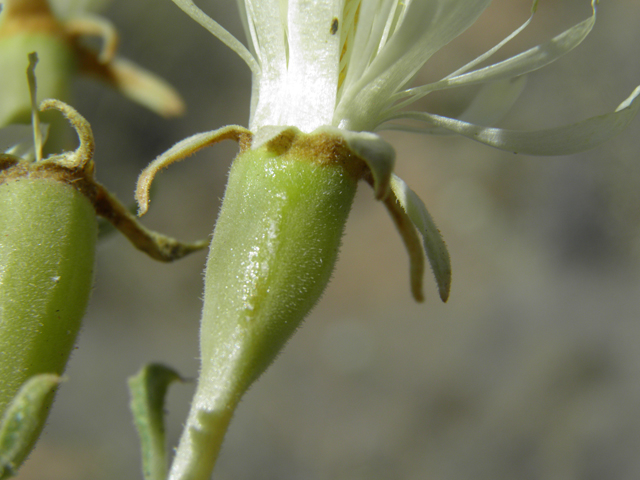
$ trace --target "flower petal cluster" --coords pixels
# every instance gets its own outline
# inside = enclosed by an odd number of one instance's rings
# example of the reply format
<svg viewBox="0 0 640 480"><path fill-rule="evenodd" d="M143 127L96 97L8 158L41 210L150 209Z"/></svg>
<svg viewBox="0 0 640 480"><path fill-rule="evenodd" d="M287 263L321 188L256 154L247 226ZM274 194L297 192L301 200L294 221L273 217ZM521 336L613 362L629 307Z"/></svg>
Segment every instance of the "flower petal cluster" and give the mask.
<svg viewBox="0 0 640 480"><path fill-rule="evenodd" d="M584 122L560 131L565 139L563 144L548 141L551 130L515 135L507 131L481 135L471 133L468 125L494 123L513 104L522 88L522 76L550 64L578 46L592 30L596 19L596 0L591 1L592 13L590 17L544 43L503 61L478 68L529 24L537 8L537 1L533 4L531 17L498 45L439 81L407 89L414 76L434 54L472 25L489 5L489 0L237 0L250 44L248 48L200 10L191 0L173 1L242 57L255 75L249 129L255 132L266 126L294 126L307 133L327 124L351 131L374 131L388 129L417 130L395 124L398 119L420 120L425 124L420 130L429 133L441 133L447 130L467 136L501 149L536 155L560 155L589 148L623 128L639 107L634 101L640 93L638 89L615 111L618 115L598 117L591 123L609 133L589 142L591 125ZM466 113L470 121L448 122L441 117L423 112L407 112L404 108L433 91L480 84L487 85L480 93L473 110ZM538 146L520 149L526 136Z"/></svg>
<svg viewBox="0 0 640 480"><path fill-rule="evenodd" d="M107 19L94 15L93 11L107 3L107 0L0 0L0 86L0 105L0 126L18 122L25 122L30 108L28 92L23 79L23 72L27 65L27 54L36 50L40 58L40 88L43 98L54 98L70 101L72 78L78 75L85 75L100 80L134 101L165 117L179 116L184 112L185 106L179 94L163 79L130 61L117 55L117 50L119 39L117 30ZM101 42L100 52L86 44L88 39ZM52 125L52 139L55 140L57 126Z"/></svg>
<svg viewBox="0 0 640 480"><path fill-rule="evenodd" d="M253 90L249 128L254 134L253 148L258 148L291 126L307 133L329 128L341 132L345 140L370 167L378 199L393 197L423 237L425 249L438 282L442 299L447 298L450 270L446 248L424 205L402 180L392 174L395 157L393 149L377 135L359 133L392 130L438 134L454 133L503 150L532 155L564 155L592 148L620 132L630 123L640 108L640 86L613 112L566 126L532 131L518 131L490 127L510 109L524 87L524 75L552 63L579 45L591 31L596 21L596 0L591 1L592 14L586 19L547 41L508 59L487 65L491 57L529 24L537 8L537 0L533 4L530 18L505 39L482 55L436 82L414 87L409 85L416 74L435 53L470 27L490 4L492 0L237 0L249 43L247 47L203 12L190 0L172 0L182 9L237 53L247 64L253 73ZM474 85L482 86L470 108L458 118L449 118L427 112L407 110L412 103L434 91ZM400 228L406 243L408 233Z"/></svg>

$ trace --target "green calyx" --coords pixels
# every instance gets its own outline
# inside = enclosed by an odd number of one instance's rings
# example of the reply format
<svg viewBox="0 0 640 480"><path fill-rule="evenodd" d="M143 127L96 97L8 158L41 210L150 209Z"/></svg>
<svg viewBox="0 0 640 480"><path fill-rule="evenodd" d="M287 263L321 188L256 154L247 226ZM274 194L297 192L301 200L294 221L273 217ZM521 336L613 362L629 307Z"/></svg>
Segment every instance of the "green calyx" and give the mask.
<svg viewBox="0 0 640 480"><path fill-rule="evenodd" d="M294 142L282 153L268 145L258 150L248 150L238 156L233 164L221 212L214 232L205 279L205 302L201 335L203 373L221 371L216 359L223 348L228 348L228 353L238 352L238 360L243 370L235 381L247 387L264 370L318 299L327 285L337 257L340 241L356 189L357 181L348 159L322 152L314 157L309 154L315 145L324 144L316 139L303 137L303 142ZM246 343L245 352L236 351L239 339Z"/></svg>
<svg viewBox="0 0 640 480"><path fill-rule="evenodd" d="M0 375L3 384L0 390L0 413L4 410L23 383L32 376L41 373L62 373L74 343L88 300L92 283L95 244L97 231L95 212L90 202L74 188L52 180L23 178L0 185L0 229L3 237L0 243Z"/></svg>
<svg viewBox="0 0 640 480"><path fill-rule="evenodd" d="M367 172L364 163L350 152L339 137L323 134L307 134L291 129L255 150L246 148L234 159L222 207L213 235L205 275L204 304L201 325L201 368L197 390L171 473L169 478L209 478L229 421L240 398L248 388L266 369L318 300L329 282L337 257L344 228L356 190L358 180Z"/></svg>
<svg viewBox="0 0 640 480"><path fill-rule="evenodd" d="M409 253L412 292L417 301L423 301L422 281L425 249L441 287L441 297L446 301L450 276L448 256L440 235L423 205L404 183L392 175L395 153L392 147L374 133L350 132L331 127L322 127L308 134L292 127L266 126L255 134L239 126L227 126L214 131L196 134L179 142L154 160L140 175L136 191L140 216L148 210L150 185L160 170L222 140L236 140L240 145L240 153L233 162L224 199L211 244L205 275L204 304L201 323L201 366L197 389L182 437L169 475L171 479L207 480L210 476L227 428L239 400L252 383L263 373L318 300L328 283L337 258L341 238L359 180L364 180L373 187L375 195L391 213ZM420 239L420 234L424 239L424 251Z"/></svg>

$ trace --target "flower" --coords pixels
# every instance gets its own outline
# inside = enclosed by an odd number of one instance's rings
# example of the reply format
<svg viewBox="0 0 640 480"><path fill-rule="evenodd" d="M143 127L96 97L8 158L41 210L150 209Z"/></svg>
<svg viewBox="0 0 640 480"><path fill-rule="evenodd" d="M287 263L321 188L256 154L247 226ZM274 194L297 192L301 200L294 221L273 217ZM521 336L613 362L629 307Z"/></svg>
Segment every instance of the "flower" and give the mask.
<svg viewBox="0 0 640 480"><path fill-rule="evenodd" d="M105 4L103 0L0 0L0 70L2 74L0 82L0 126L18 122L27 122L30 110L29 93L22 79L28 53L37 51L40 59L40 92L44 98L54 98L70 101L72 78L78 75L86 75L104 82L134 101L165 117L181 115L185 108L180 95L166 82L154 74L117 55L118 31L107 19L89 13L95 8ZM52 124L51 140L55 143L65 130L56 119ZM88 38L100 41L102 45L100 52L85 44Z"/></svg>
<svg viewBox="0 0 640 480"><path fill-rule="evenodd" d="M373 132L384 130L400 130L433 134L454 133L503 150L532 155L564 155L592 148L617 134L627 126L640 109L640 86L613 112L566 126L533 131L517 131L490 127L510 109L524 86L524 75L550 64L580 44L594 27L597 0L591 1L592 15L546 42L505 60L483 67L479 67L529 24L537 8L537 0L533 4L529 19L501 42L482 55L437 82L408 88L413 77L435 53L474 23L492 0L237 0L249 44L249 49L189 0L172 0L183 10L233 50L247 63L253 74L253 88L249 129L254 135L251 148L259 148L292 126L303 132L329 132L345 140L355 154L368 164L378 199L392 197L403 208L394 210L394 201L386 202L409 249L412 267L412 292L420 300L421 255L412 250L412 228L404 222L407 217L423 238L425 250L437 280L441 298L447 300L450 283L449 257L441 237L422 201L403 181L392 173L395 157L393 148ZM473 85L483 85L467 111L457 119L425 112L406 110L413 102L435 91Z"/></svg>
<svg viewBox="0 0 640 480"><path fill-rule="evenodd" d="M409 112L401 110L433 91L472 85L500 83L501 95L496 96L496 89L485 89L478 100L493 94L484 114L489 118L511 106L522 87L521 76L550 64L580 44L593 28L596 18L596 0L591 1L592 13L590 17L548 41L508 59L482 68L476 67L494 54L529 24L537 8L537 0L533 4L531 17L504 40L484 54L439 81L413 88L405 88L431 56L473 24L492 0L324 0L311 2L302 0L239 0L241 14L250 44L249 50L189 0L173 0L176 4L236 52L249 66L255 76L249 129L255 132L266 126L295 126L305 132L327 125L351 131L375 131L387 129L416 130L395 125L394 119L414 119L425 123L421 130L428 133L449 130L501 149L535 155L559 155L590 148L622 130L639 107L635 104L627 110L640 93L638 89L612 114L559 129L516 133L506 130L480 131L478 126L421 112ZM563 134L564 141L548 141L555 131ZM597 129L603 132L593 137L592 132Z"/></svg>
<svg viewBox="0 0 640 480"><path fill-rule="evenodd" d="M227 427L242 395L268 366L323 293L335 265L341 237L359 179L372 184L377 198L387 207L409 252L412 294L421 301L424 252L429 260L443 301L448 299L452 271L446 246L423 202L394 172L395 149L374 132L389 129L435 133L457 133L495 147L528 154L564 154L590 148L623 130L640 108L640 87L613 112L565 127L531 132L518 132L487 127L509 109L523 87L522 75L551 63L578 45L594 26L596 10L594 1L590 17L549 41L509 59L486 67L479 66L528 25L530 19L488 52L437 82L408 89L412 78L434 53L466 30L488 6L491 0L238 0L249 43L249 49L189 0L172 1L237 53L253 71L253 84L249 130L232 125L185 139L154 160L141 175L136 195L142 215L148 207L148 190L153 177L162 168L216 142L230 138L240 142L240 152L233 163L207 261L200 337L201 367L196 392L168 479L209 479ZM474 84L484 85L467 112L458 119L405 110L410 104L433 91ZM418 126L399 123L406 120L416 122Z"/></svg>

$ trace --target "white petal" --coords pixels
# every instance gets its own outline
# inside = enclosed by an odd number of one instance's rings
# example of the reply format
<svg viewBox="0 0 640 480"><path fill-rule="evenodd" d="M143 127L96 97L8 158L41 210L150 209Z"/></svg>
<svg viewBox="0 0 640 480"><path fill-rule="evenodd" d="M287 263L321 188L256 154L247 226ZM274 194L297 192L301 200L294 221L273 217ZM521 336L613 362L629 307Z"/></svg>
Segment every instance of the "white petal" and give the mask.
<svg viewBox="0 0 640 480"><path fill-rule="evenodd" d="M286 66L286 16L283 16L280 8L281 0L239 0L241 16L245 24L246 33L251 42L252 48L261 68L261 73L264 74L264 69Z"/></svg>
<svg viewBox="0 0 640 480"><path fill-rule="evenodd" d="M247 35L250 39L257 59L260 65L260 71L254 74L252 84L252 102L249 126L253 130L257 130L260 126L280 124L282 113L282 107L286 100L287 57L286 48L286 18L281 15L280 0L265 0L257 3L252 0L246 0L245 4L246 10L241 7L241 11L246 18Z"/></svg>
<svg viewBox="0 0 640 480"><path fill-rule="evenodd" d="M592 30L596 19L596 11L594 6L592 16L546 42L501 62L473 71L455 76L451 75L440 81L415 88L402 92L395 96L394 101L410 95L408 99L394 106L392 110L396 111L413 102L427 94L437 90L507 79L522 75L539 69L555 61L578 46Z"/></svg>
<svg viewBox="0 0 640 480"><path fill-rule="evenodd" d="M265 144L277 137L281 135L284 131L293 128L285 125L267 125L256 130L252 130L254 135L251 144L251 149L257 149L261 147Z"/></svg>
<svg viewBox="0 0 640 480"><path fill-rule="evenodd" d="M459 35L475 22L479 16L489 4L491 0L447 0L425 1L416 0L408 2L402 21L387 43L374 60L362 81L366 82L382 74L393 84L394 91L400 84L406 83L414 74L433 54Z"/></svg>
<svg viewBox="0 0 640 480"><path fill-rule="evenodd" d="M354 79L353 83L346 85L335 114L333 124L349 130L373 130L379 122L380 112L388 106L389 99L396 91L407 83L411 78L433 54L468 28L489 4L491 0L440 0L426 1L415 0L405 2L406 7L401 21L386 44L378 53L361 77Z"/></svg>
<svg viewBox="0 0 640 480"><path fill-rule="evenodd" d="M257 61L246 47L230 33L207 15L198 7L194 4L192 0L173 0L176 5L186 13L194 20L215 36L240 56L247 64L254 73L259 72L259 67Z"/></svg>
<svg viewBox="0 0 640 480"><path fill-rule="evenodd" d="M289 0L288 5L288 19L287 28L289 49L288 53L286 105L281 124L292 125L307 133L321 126L331 124L337 96L340 55L340 36L331 30L334 20L341 17L341 3L333 0Z"/></svg>
<svg viewBox="0 0 640 480"><path fill-rule="evenodd" d="M399 114L395 117L425 121L434 126L449 130L477 141L500 149L528 155L565 155L591 149L616 135L628 126L640 109L640 85L614 112L590 118L568 126L531 131L518 131L478 126L462 121L431 114L419 112L408 112Z"/></svg>
<svg viewBox="0 0 640 480"><path fill-rule="evenodd" d="M498 81L483 85L481 89L475 97L469 106L458 119L468 123L487 126L495 124L507 114L522 92L526 83L526 77L516 77L518 78Z"/></svg>
<svg viewBox="0 0 640 480"><path fill-rule="evenodd" d="M526 76L503 80L483 85L467 108L457 119L472 124L487 126L495 124L509 112L515 102L519 97L526 83ZM417 127L406 125L383 123L377 130L397 130L416 133L425 133L431 135L453 135L457 132L434 126Z"/></svg>
<svg viewBox="0 0 640 480"><path fill-rule="evenodd" d="M449 295L451 280L451 267L449 254L443 239L421 199L406 185L404 181L395 175L392 175L390 187L411 220L423 238L425 251L428 258L438 286L440 296L443 301L446 301Z"/></svg>
<svg viewBox="0 0 640 480"><path fill-rule="evenodd" d="M350 85L361 80L375 56L384 45L391 26L387 25L391 18L395 18L403 7L399 6L397 0L372 0L365 2L359 2L356 13L351 12L353 25L344 25L345 29L349 27L355 28L355 35L352 41L345 45L346 50L344 55L345 59L349 60L342 88L343 91ZM425 29L427 23L425 19Z"/></svg>
<svg viewBox="0 0 640 480"><path fill-rule="evenodd" d="M467 72L474 67L488 59L496 53L505 45L509 42L525 29L530 24L537 9L538 0L534 0L531 10L531 14L527 20L519 27L510 34L504 39L492 48L446 77L449 78L460 75Z"/></svg>
<svg viewBox="0 0 640 480"><path fill-rule="evenodd" d="M474 71L446 79L439 83L445 88L515 77L528 73L543 67L555 61L578 46L592 30L596 19L596 11L594 7L592 16L548 41L502 62Z"/></svg>

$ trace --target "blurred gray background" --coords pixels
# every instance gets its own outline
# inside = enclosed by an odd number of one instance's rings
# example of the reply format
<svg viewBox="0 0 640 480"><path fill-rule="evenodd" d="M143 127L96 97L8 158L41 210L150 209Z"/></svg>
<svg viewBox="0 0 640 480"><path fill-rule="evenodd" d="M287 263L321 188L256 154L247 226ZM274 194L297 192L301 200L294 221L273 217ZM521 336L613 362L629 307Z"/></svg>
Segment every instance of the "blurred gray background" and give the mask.
<svg viewBox="0 0 640 480"><path fill-rule="evenodd" d="M393 133L385 136L398 150L397 171L424 200L446 239L453 261L453 288L448 304L440 304L430 272L426 280L427 303L415 304L409 294L407 256L383 206L375 202L369 187L362 183L349 221L334 278L322 300L276 362L245 397L232 424L216 470L215 479L296 480L366 480L386 479L475 480L551 479L618 480L640 477L640 122L637 118L624 134L594 151L561 158L534 158L504 153L466 139ZM18 480L141 479L137 436L130 420L126 379L148 361L162 361L194 379L198 368L197 336L205 252L171 265L154 263L116 234L99 247L94 292L78 344L43 437ZM90 120L96 136L98 179L129 203L139 171L156 156L186 136L230 124L248 124L250 72L238 57L166 0L115 0L103 13L120 28L122 54L166 78L183 94L189 109L186 117L167 122L88 80L78 82L74 106ZM548 68L530 75L524 94L501 126L528 129L561 125L613 110L640 82L640 1L602 1L594 31L579 48ZM145 225L184 239L204 238L212 231L235 146L229 143L209 149L162 173ZM477 24L429 62L416 81L423 83L447 74L497 43L528 17L529 0L495 0ZM541 0L533 25L495 57L504 58L547 39L590 15L588 0ZM169 442L175 446L194 384L172 386L167 405ZM234 1L201 0L204 9L235 34L243 37ZM458 113L474 93L472 89L426 99L420 107L444 114Z"/></svg>

